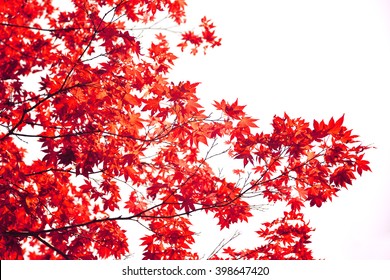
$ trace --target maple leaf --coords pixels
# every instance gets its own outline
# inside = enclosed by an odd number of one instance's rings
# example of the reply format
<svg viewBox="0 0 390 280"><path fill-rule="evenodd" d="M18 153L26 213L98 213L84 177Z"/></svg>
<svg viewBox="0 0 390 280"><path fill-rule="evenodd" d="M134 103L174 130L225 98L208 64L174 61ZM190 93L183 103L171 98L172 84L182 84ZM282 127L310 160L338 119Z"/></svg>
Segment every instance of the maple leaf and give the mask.
<svg viewBox="0 0 390 280"><path fill-rule="evenodd" d="M300 210L302 206L303 208L304 204L301 200L297 198L292 198L294 199L289 200L287 204L291 206L291 210L294 211L300 211Z"/></svg>
<svg viewBox="0 0 390 280"><path fill-rule="evenodd" d="M155 183L147 189L148 193L148 197L149 196L153 199L155 199L158 193L161 192L162 189L168 188L168 186L167 184L159 183Z"/></svg>
<svg viewBox="0 0 390 280"><path fill-rule="evenodd" d="M245 171L240 169L234 169L233 172L234 174L239 175L245 173Z"/></svg>
<svg viewBox="0 0 390 280"><path fill-rule="evenodd" d="M58 163L60 164L64 164L65 166L71 164L71 163L76 161L77 158L76 157L72 149L66 147L63 153L59 154L58 159L59 157Z"/></svg>
<svg viewBox="0 0 390 280"><path fill-rule="evenodd" d="M337 187L338 186L346 187L346 184L352 185L352 179L356 179L355 178L353 171L351 169L344 167L339 167L335 169L335 170L332 175L331 173L330 179L330 183L334 183Z"/></svg>
<svg viewBox="0 0 390 280"><path fill-rule="evenodd" d="M150 110L152 115L153 115L161 110L160 104L161 100L158 98L151 98L153 99L149 99L144 103L146 103L142 109L142 111L145 111Z"/></svg>
<svg viewBox="0 0 390 280"><path fill-rule="evenodd" d="M361 175L362 175L363 171L371 171L369 164L370 162L366 160L363 160L363 158L364 154L362 154L358 156L356 160L357 170L358 174Z"/></svg>
<svg viewBox="0 0 390 280"><path fill-rule="evenodd" d="M238 122L237 126L243 128L248 127L252 127L256 128L258 127L255 123L256 121L257 120L249 117L244 117Z"/></svg>
<svg viewBox="0 0 390 280"><path fill-rule="evenodd" d="M148 205L147 204L141 197L139 197L135 191L132 191L129 197L129 198L125 203L124 209L125 208L127 208L131 214L132 213L137 214L142 212L146 210Z"/></svg>
<svg viewBox="0 0 390 280"><path fill-rule="evenodd" d="M225 112L226 114L234 119L238 119L246 114L243 111L243 110L246 106L245 105L243 106L238 105L238 99L235 99L237 100L230 105L228 103L225 108Z"/></svg>
<svg viewBox="0 0 390 280"><path fill-rule="evenodd" d="M299 187L297 186L295 189L297 192L299 196L299 198L303 199L301 200L306 200L308 193L308 192L305 188Z"/></svg>
<svg viewBox="0 0 390 280"><path fill-rule="evenodd" d="M344 119L344 115L341 117L336 121L334 121L333 116L330 120L328 126L328 132L331 134L337 134L339 133L341 129L341 125L343 124Z"/></svg>
<svg viewBox="0 0 390 280"><path fill-rule="evenodd" d="M254 161L253 159L253 155L249 152L251 151L244 151L239 153L233 158L238 159L243 159L244 168L249 162L250 162L252 165Z"/></svg>

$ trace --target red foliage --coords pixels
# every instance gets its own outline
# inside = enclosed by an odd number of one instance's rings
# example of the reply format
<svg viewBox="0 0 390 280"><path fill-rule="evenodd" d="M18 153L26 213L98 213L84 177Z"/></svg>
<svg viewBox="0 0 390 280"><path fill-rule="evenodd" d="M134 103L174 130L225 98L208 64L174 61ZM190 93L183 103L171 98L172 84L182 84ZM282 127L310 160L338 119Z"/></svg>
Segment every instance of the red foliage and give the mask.
<svg viewBox="0 0 390 280"><path fill-rule="evenodd" d="M221 229L228 228L234 223L247 222L254 212L251 202L282 202L288 208L283 217L262 225L257 233L262 246L238 251L230 247L224 248L221 255L215 254L210 258L257 259L312 259L309 247L311 230L300 211L306 205L319 207L356 179L356 175L371 170L363 153L369 147L361 145L343 123L343 119L309 123L301 119L275 116L272 123L273 130L270 134L256 133L256 120L245 113L244 106L222 100L213 104L223 115L217 120L206 115L196 94L197 83L187 82L173 83L167 78L179 51L189 47L192 54L220 45L222 40L215 35L215 25L206 18L201 19L200 30L183 31L178 46L172 47L162 29L149 44L141 41L140 30L152 32L161 13L180 26L185 22L185 1L97 0L69 0L70 12L54 6L50 0L34 1L1 1L0 13L0 259L74 259L123 258L130 250L125 230L117 223L121 220L136 220L151 231L142 238L145 259L197 259L199 255L191 249L195 241L190 221L192 212L199 211L210 213L216 218ZM242 162L242 169L234 169L234 175L241 179L248 170L253 174L243 185L219 177L208 164L208 160L216 155L211 152L218 140L228 144L227 155ZM22 148L27 144L41 144L39 152ZM119 211L126 214L115 216L112 212Z"/></svg>

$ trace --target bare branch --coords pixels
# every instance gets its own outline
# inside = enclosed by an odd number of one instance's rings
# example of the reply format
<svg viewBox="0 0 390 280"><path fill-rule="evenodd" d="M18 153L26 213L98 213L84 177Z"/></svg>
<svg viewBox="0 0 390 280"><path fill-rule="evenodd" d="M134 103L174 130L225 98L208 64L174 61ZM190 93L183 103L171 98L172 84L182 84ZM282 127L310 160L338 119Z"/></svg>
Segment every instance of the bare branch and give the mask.
<svg viewBox="0 0 390 280"><path fill-rule="evenodd" d="M225 247L236 238L241 234L237 231L235 231L235 232L228 240L222 239L218 245L216 246L207 259L208 260L210 260L213 256L217 254Z"/></svg>

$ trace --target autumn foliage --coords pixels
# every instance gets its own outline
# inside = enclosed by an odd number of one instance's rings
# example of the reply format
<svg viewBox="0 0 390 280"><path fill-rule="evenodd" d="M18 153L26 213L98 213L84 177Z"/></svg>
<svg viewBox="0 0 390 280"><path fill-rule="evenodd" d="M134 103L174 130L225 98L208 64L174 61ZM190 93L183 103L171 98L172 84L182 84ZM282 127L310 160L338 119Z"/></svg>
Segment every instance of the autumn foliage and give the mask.
<svg viewBox="0 0 390 280"><path fill-rule="evenodd" d="M199 259L198 253L193 250L194 240L190 213L201 211L215 217L221 230L235 223L246 223L256 210L252 205L262 203L280 203L287 206L283 216L258 226L258 245L242 250L232 248L228 244L210 256L211 259L313 259L309 244L312 230L301 211L304 206L320 206L333 199L342 188L347 188L357 176L370 169L363 155L366 149L352 132L343 125L344 116L310 123L300 118L292 118L286 114L273 117L271 133L261 133L254 118L245 113L244 106L237 101L214 101L215 111L208 115L200 104L196 92L198 83L187 81L173 83L169 75L180 52L202 53L221 44L212 22L206 18L201 19L198 27L185 31L185 0L133 0L11 1L0 0L0 259L79 259L122 258L131 251L132 245L119 221L137 222L150 232L142 238L145 259ZM241 163L241 167L225 178L210 163L210 158L224 156ZM172 32L164 27L165 22L174 23L180 31Z"/></svg>

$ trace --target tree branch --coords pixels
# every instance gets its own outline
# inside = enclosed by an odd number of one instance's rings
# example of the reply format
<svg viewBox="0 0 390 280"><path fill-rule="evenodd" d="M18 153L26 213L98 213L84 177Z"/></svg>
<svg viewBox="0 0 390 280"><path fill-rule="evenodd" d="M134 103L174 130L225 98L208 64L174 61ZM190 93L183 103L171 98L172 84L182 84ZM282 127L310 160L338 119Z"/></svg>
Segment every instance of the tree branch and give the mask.
<svg viewBox="0 0 390 280"><path fill-rule="evenodd" d="M79 30L82 28L64 28L52 29L48 28L34 27L22 25L14 24L10 23L6 23L2 22L1 24L0 22L0 26L5 26L17 28L27 29L41 31L48 32L65 31L70 31Z"/></svg>
<svg viewBox="0 0 390 280"><path fill-rule="evenodd" d="M51 244L42 238L38 235L32 235L42 243L59 254L60 255L65 259L68 260L70 259L66 254Z"/></svg>

